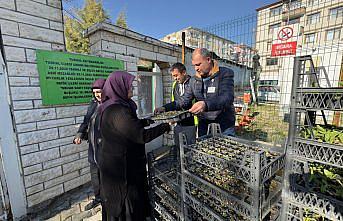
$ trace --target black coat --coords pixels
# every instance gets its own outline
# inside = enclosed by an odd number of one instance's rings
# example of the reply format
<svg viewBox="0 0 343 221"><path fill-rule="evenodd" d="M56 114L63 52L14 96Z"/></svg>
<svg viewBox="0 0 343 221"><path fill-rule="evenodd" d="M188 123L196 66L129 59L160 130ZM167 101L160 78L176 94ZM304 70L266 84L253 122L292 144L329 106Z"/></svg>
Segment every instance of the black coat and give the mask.
<svg viewBox="0 0 343 221"><path fill-rule="evenodd" d="M185 94L180 99L165 105L166 110L179 110L185 107L189 107L192 103L193 99L196 101L204 101L206 105L206 110L202 114L198 115L199 123L199 136L205 135L207 131L207 126L211 123L219 123L222 131L235 125L235 112L233 104L234 98L234 73L231 69L224 67L219 67L219 71L215 73L206 81L200 78L194 77L190 78L190 87L185 88Z"/></svg>
<svg viewBox="0 0 343 221"><path fill-rule="evenodd" d="M119 104L112 104L104 112L101 121L101 130L102 139L101 146L98 153L98 165L100 169L101 188L100 192L102 197L106 212L112 217L119 217L126 211L130 210L131 220L143 220L150 213L148 197L147 174L146 167L145 144L146 143L161 135L170 129L169 124L162 124L152 128L144 129L144 126L147 126L146 121L138 119L136 113L132 112L131 109Z"/></svg>
<svg viewBox="0 0 343 221"><path fill-rule="evenodd" d="M91 163L95 163L95 152L93 146L91 142L89 142L89 134L90 130L89 130L92 117L96 110L98 105L98 102L94 99L93 98L89 104L86 115L85 115L82 123L81 123L79 128L75 137L77 137L88 141L89 145L88 152L88 161Z"/></svg>

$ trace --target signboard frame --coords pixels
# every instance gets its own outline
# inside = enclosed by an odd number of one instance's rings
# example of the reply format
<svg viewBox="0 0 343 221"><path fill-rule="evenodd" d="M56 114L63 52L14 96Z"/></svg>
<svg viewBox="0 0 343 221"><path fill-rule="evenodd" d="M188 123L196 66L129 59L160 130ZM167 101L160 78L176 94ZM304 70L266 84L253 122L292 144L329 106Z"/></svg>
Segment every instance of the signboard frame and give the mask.
<svg viewBox="0 0 343 221"><path fill-rule="evenodd" d="M37 67L39 75L40 86L43 105L53 105L76 104L87 103L92 99L91 85L97 78L107 78L110 73L117 70L124 70L124 62L107 58L86 55L44 50L36 50L37 60Z"/></svg>

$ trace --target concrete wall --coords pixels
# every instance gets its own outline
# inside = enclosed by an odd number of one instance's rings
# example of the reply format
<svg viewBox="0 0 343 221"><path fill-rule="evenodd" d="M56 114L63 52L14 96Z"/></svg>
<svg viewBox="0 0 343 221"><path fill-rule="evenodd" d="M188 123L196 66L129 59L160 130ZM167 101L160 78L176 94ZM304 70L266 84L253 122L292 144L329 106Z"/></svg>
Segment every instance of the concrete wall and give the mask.
<svg viewBox="0 0 343 221"><path fill-rule="evenodd" d="M20 165L21 184L24 188L24 199L26 207L30 208L42 202L52 198L83 184L90 180L87 158L87 143L78 146L72 144L73 137L86 111L87 105L67 106L42 106L42 101L39 84L39 77L36 65L35 49L56 50L65 50L62 13L60 0L0 0L0 21L5 60L7 68L7 74L6 78L9 83L9 92L10 98L9 103L13 117L13 124L15 135L15 146L3 147L17 149L18 156L11 159ZM13 185L7 182L9 191L16 191L19 195L21 191L13 190ZM16 206L11 200L12 210ZM6 171L7 175L12 171ZM16 216L21 214L13 214Z"/></svg>
<svg viewBox="0 0 343 221"><path fill-rule="evenodd" d="M103 57L106 57L124 61L124 66L128 72L136 76L138 72L137 63L139 59L147 60L156 63L162 76L163 92L163 103L170 102L172 78L169 72L169 67L174 63L181 61L181 51L180 47L169 44L135 32L116 26L106 23L100 23L102 24L97 24L90 28L86 33L89 36L91 48L91 54ZM164 144L169 145L173 144L173 134L166 134L164 137ZM137 88L135 87L133 100L137 101ZM138 82L134 82L134 86L136 86Z"/></svg>
<svg viewBox="0 0 343 221"><path fill-rule="evenodd" d="M9 192L23 205L19 211L16 210L17 204L11 199L11 206L16 218L28 212L34 212L35 208L46 203L51 199L90 181L89 166L87 160L87 143L76 145L72 144L72 140L86 112L87 104L79 105L43 106L36 63L36 49L55 50L65 51L61 0L0 0L0 21L5 62L7 73L4 77L8 83L5 87L9 98L6 107L11 116L6 118L10 124L7 131L12 132L13 137L7 136L12 140L12 145L0 148L10 148L14 154L6 161L18 166L5 172L9 175L16 174L17 186L7 182ZM137 59L143 59L155 62L160 69L164 91L164 102L170 101L171 79L168 70L171 64L179 61L181 57L179 48L152 38L108 24L98 24L87 31L90 38L92 54L124 61L126 70L137 75ZM135 90L135 99L137 99L137 90ZM0 116L2 121L5 116Z"/></svg>

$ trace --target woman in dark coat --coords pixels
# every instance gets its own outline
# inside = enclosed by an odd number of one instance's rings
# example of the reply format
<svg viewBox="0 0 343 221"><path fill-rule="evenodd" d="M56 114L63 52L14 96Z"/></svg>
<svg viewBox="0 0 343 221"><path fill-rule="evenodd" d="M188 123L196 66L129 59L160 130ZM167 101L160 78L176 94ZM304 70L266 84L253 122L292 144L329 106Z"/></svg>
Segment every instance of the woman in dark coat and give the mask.
<svg viewBox="0 0 343 221"><path fill-rule="evenodd" d="M96 164L96 159L97 145L96 141L99 136L96 129L96 122L97 110L101 100L101 94L105 81L106 80L101 78L94 81L91 88L93 94L93 98L89 104L86 115L85 115L82 123L81 123L77 133L74 138L73 143L78 145L81 144L82 140L87 140L89 144L88 153L88 161L90 164L91 181L93 188L95 198L90 203L86 205L85 209L88 210L93 208L99 204L101 200L100 199L100 191L99 176L100 176L98 167Z"/></svg>
<svg viewBox="0 0 343 221"><path fill-rule="evenodd" d="M102 142L98 154L98 164L100 168L101 186L101 193L105 215L108 221L145 221L150 212L148 196L148 191L145 150L145 143L149 142L157 137L170 130L169 124L161 124L153 128L143 129L147 124L146 120L141 120L137 118L136 111L137 107L135 103L131 98L133 94L132 89L132 83L135 77L127 72L120 71L116 71L109 76L103 88L102 103L99 110L101 124L100 129L102 136Z"/></svg>

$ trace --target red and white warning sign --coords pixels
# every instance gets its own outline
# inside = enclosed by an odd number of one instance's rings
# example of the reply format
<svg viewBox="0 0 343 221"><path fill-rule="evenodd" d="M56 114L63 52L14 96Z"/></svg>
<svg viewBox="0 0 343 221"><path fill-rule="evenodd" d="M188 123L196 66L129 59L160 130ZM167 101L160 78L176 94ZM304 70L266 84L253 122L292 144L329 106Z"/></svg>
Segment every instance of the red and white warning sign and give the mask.
<svg viewBox="0 0 343 221"><path fill-rule="evenodd" d="M293 37L293 28L291 27L286 27L282 28L282 29L278 31L278 34L277 38L282 41L286 41L291 38Z"/></svg>
<svg viewBox="0 0 343 221"><path fill-rule="evenodd" d="M274 56L278 56L295 55L296 53L297 43L295 40L294 42L290 42L277 44L273 44L272 47L272 51L271 55Z"/></svg>
<svg viewBox="0 0 343 221"><path fill-rule="evenodd" d="M281 56L294 55L296 54L297 44L298 38L297 40L298 34L297 36L298 28L298 24L293 24L295 25L289 25L282 27L278 28L276 32L274 32L271 55L275 57L276 56Z"/></svg>

